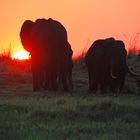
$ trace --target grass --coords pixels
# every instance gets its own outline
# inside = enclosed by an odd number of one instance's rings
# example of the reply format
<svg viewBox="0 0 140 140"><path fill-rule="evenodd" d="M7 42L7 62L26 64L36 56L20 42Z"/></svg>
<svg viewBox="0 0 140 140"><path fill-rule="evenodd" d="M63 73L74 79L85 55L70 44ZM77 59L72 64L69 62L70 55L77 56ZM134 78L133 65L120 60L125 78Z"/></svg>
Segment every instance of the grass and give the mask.
<svg viewBox="0 0 140 140"><path fill-rule="evenodd" d="M122 95L117 97L111 96L101 97L103 96L91 96L93 95L85 96L73 96L65 95L61 96L55 95L50 95L45 98L27 98L27 99L20 97L21 98L14 97L9 100L9 98L0 98L0 140L42 140L46 139L51 140L61 140L65 139L72 140L80 139L84 140L87 139L106 140L110 139L117 140L132 140L130 139L136 140L140 138L140 101L139 103L140 97L138 96L134 96L130 95L126 97Z"/></svg>

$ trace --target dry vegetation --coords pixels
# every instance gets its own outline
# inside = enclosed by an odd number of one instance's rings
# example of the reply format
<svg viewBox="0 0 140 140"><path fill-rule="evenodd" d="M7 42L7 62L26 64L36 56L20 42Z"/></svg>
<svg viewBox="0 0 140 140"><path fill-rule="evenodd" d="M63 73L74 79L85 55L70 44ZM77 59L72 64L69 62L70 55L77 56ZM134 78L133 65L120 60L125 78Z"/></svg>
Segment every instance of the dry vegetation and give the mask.
<svg viewBox="0 0 140 140"><path fill-rule="evenodd" d="M15 95L19 95L26 94L27 96L35 93L32 92L32 76L30 66L30 60L21 60L23 61L15 60L10 60L12 59L8 56L1 56L0 61L0 94L3 95L8 95L6 94ZM87 70L85 66L84 58L83 57L84 55L82 54L78 59L74 61L73 75L74 89L74 95L83 94L87 94L88 84L88 77ZM124 93L134 94L138 94L139 92L139 83L140 77L134 77L129 74L128 73L126 77L125 88ZM134 71L140 75L140 54L132 53L130 53L127 58L128 67L133 68L133 72ZM42 94L47 93L47 92L43 90L39 93Z"/></svg>
<svg viewBox="0 0 140 140"><path fill-rule="evenodd" d="M17 60L13 60L8 56L2 56L0 59L0 93L1 95L12 94L19 94L26 91L29 89L30 92L32 84L32 78L30 66L30 60L23 60L21 61ZM26 89L27 86L27 90Z"/></svg>

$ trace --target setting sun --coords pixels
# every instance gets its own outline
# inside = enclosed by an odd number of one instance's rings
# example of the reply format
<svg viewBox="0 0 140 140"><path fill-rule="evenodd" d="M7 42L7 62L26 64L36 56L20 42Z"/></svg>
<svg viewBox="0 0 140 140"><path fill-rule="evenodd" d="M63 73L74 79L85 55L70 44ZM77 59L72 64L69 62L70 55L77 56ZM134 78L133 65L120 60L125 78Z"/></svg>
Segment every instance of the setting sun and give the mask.
<svg viewBox="0 0 140 140"><path fill-rule="evenodd" d="M16 51L14 54L13 52L12 59L16 59L21 60L29 59L29 53L26 51Z"/></svg>

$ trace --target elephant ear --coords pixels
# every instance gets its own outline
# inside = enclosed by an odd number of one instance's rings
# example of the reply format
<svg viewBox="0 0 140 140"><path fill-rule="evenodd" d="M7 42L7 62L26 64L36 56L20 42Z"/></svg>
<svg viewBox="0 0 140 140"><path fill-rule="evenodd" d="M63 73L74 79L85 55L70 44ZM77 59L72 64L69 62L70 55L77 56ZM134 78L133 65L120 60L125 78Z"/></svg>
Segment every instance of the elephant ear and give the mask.
<svg viewBox="0 0 140 140"><path fill-rule="evenodd" d="M30 20L26 20L26 22L25 20L22 26L21 25L20 36L21 42L25 50L29 51L30 53L32 50L32 48L30 44L30 36L32 29L34 25L34 22Z"/></svg>

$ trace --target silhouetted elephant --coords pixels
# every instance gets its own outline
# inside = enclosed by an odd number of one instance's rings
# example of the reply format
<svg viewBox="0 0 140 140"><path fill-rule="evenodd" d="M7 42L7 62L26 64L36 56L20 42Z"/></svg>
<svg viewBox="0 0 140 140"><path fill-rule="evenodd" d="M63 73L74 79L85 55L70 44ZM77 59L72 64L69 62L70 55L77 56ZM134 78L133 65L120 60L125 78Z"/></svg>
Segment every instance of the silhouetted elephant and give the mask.
<svg viewBox="0 0 140 140"><path fill-rule="evenodd" d="M30 52L31 56L31 65L33 77L33 90L36 91L40 90L40 88L43 82L43 79L45 79L45 84L45 88L55 90L57 90L58 86L57 84L57 80L60 75L60 73L66 73L64 69L68 62L64 63L63 60L67 60L67 58L70 62L72 61L72 57L71 52L72 52L71 48L67 49L66 49L69 44L67 40L67 32L64 26L59 22L50 18L51 19L45 20L47 19L38 19L34 22L27 20L24 22L21 28L20 35L21 41L25 49ZM66 80L66 75L61 76L63 81L63 86L65 90L68 90L68 88ZM65 54L70 54L70 58L68 55ZM45 78L44 77L45 74Z"/></svg>
<svg viewBox="0 0 140 140"><path fill-rule="evenodd" d="M104 92L108 89L112 91L113 92L121 91L123 87L126 73L127 72L129 71L126 62L126 57L127 53L125 49L125 46L123 42L124 41L116 40L113 38L106 38L108 39L103 39L97 40L94 42L93 43L89 49L85 57L85 59L86 65L88 69L89 83L89 92L95 92L99 89L101 89L102 92Z"/></svg>

